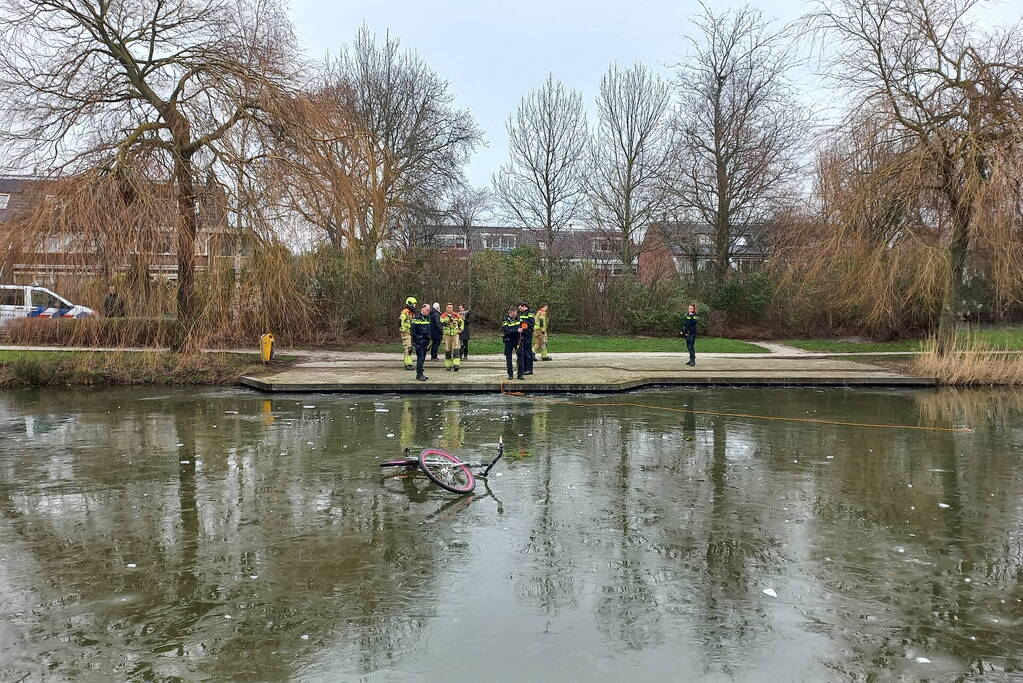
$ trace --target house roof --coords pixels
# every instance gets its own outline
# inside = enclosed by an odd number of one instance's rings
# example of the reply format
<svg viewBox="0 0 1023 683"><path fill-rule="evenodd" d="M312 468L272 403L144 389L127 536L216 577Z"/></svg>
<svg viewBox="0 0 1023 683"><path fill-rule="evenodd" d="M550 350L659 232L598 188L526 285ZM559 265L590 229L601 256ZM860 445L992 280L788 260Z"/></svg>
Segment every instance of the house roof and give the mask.
<svg viewBox="0 0 1023 683"><path fill-rule="evenodd" d="M713 226L703 222L689 221L678 221L651 224L647 232L647 239L661 238L675 256L691 256L695 253L700 256L710 255L713 250L713 243L699 238L712 238L714 233ZM737 231L733 236L736 243L732 250L733 257L748 257L764 256L768 250L767 239L768 230L766 224L756 224Z"/></svg>
<svg viewBox="0 0 1023 683"><path fill-rule="evenodd" d="M6 209L0 209L0 223L4 223L14 218L19 204L16 200L16 197L27 192L35 185L44 181L40 178L31 176L0 176L0 194L9 194L11 196Z"/></svg>

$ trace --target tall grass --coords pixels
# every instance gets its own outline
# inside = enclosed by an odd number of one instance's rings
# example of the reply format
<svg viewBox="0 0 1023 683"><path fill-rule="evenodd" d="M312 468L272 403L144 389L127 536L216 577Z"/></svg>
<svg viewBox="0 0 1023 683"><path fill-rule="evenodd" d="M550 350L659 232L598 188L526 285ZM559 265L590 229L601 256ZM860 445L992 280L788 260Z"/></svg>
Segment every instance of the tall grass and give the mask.
<svg viewBox="0 0 1023 683"><path fill-rule="evenodd" d="M923 375L936 377L941 383L952 386L974 386L1023 385L1023 354L1007 352L1007 349L992 342L989 338L972 331L957 336L945 353L939 353L939 345L936 338L930 338L924 342L923 352L911 362L912 371Z"/></svg>
<svg viewBox="0 0 1023 683"><path fill-rule="evenodd" d="M178 354L167 352L115 352L111 353L11 352L14 358L0 357L0 389L29 387L56 386L143 385L148 384L173 385L210 385L235 384L242 375L262 367L255 356L223 353L191 354Z"/></svg>

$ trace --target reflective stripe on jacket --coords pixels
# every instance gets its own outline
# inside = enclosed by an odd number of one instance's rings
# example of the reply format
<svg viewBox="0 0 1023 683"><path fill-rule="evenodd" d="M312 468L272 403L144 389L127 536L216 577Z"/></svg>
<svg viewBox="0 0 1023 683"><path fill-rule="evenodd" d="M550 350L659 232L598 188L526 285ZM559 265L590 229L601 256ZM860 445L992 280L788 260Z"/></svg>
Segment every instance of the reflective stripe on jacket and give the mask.
<svg viewBox="0 0 1023 683"><path fill-rule="evenodd" d="M457 335L464 329L464 322L462 318L458 313L452 312L451 313L445 312L441 315L440 321L444 331L444 334L452 336Z"/></svg>

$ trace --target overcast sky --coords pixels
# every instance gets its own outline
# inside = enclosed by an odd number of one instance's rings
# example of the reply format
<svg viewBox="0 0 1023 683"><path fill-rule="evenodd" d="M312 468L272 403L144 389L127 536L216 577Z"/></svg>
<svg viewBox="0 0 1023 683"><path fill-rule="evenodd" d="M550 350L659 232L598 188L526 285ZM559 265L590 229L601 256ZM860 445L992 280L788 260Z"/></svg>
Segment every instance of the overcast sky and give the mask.
<svg viewBox="0 0 1023 683"><path fill-rule="evenodd" d="M689 19L700 11L696 0L517 0L499 3L476 0L341 0L292 0L293 14L300 40L310 57L319 57L350 41L362 23L381 35L388 30L402 41L402 45L419 53L451 86L459 106L469 109L483 129L488 146L477 151L469 168L469 180L475 185L489 185L491 173L507 159L505 122L523 95L551 73L571 87L580 90L590 107L601 76L611 62L642 62L659 68L670 77L670 66L686 51L684 36L694 30ZM812 5L802 1L764 0L754 3L769 18L783 23L794 21ZM1023 16L1023 0L1001 0L985 13L993 20L1015 23ZM808 101L820 103L814 78L807 72L802 76ZM712 7L741 6L743 2L712 2Z"/></svg>

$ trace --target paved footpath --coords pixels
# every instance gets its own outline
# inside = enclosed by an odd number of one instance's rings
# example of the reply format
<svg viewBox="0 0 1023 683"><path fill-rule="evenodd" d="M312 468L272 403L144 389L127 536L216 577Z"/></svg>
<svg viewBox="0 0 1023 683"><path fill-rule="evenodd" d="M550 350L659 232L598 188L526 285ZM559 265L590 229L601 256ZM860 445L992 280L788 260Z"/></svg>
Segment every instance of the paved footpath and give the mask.
<svg viewBox="0 0 1023 683"><path fill-rule="evenodd" d="M334 352L309 356L285 370L242 377L242 384L266 391L400 392L417 391L446 392L496 392L504 390L539 392L598 391L621 391L647 386L684 385L729 385L934 386L935 378L910 376L879 366L851 360L829 358L816 354L785 355L780 353L758 354L699 354L696 367L684 366L685 354L678 353L558 353L551 362L536 361L534 374L522 380L506 380L504 356L488 355L470 357L458 372L445 371L442 361L428 361L426 366L427 382L416 381L413 372L404 370L397 354L358 354Z"/></svg>
<svg viewBox="0 0 1023 683"><path fill-rule="evenodd" d="M684 366L685 353L653 352L610 353L602 352L556 354L551 362L535 361L535 374L522 380L506 380L504 356L490 355L475 356L464 362L459 372L446 372L441 361L427 361L428 382L417 382L412 372L403 369L397 353L368 353L322 350L278 350L278 354L299 359L287 369L243 376L242 383L256 389L274 392L328 391L341 392L496 392L504 390L543 392L592 391L617 392L646 386L691 385L934 386L935 378L906 375L887 368L854 360L854 356L875 354L830 354L812 353L781 345L757 343L769 348L770 353L699 353L696 367ZM148 351L154 349L38 347L0 346L0 350L83 351ZM239 353L255 353L252 349L219 349Z"/></svg>

